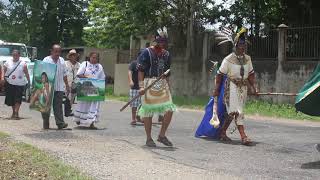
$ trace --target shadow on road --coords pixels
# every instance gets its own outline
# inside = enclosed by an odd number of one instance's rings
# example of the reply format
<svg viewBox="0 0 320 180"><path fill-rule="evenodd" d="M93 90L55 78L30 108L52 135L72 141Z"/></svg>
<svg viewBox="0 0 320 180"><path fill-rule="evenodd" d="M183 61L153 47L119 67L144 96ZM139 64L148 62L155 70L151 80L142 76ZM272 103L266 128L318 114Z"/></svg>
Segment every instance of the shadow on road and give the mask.
<svg viewBox="0 0 320 180"><path fill-rule="evenodd" d="M166 147L162 146L152 147L148 147L145 145L142 146L143 149L152 150L156 150L171 151L175 151L179 148L173 147Z"/></svg>
<svg viewBox="0 0 320 180"><path fill-rule="evenodd" d="M320 169L320 161L315 161L317 162L312 162L306 163L301 165L301 169Z"/></svg>
<svg viewBox="0 0 320 180"><path fill-rule="evenodd" d="M58 139L78 139L79 137L73 134L72 133L71 131L57 130L51 129L53 130L40 130L42 131L38 133L22 134L25 136L30 138L41 139L47 140Z"/></svg>
<svg viewBox="0 0 320 180"><path fill-rule="evenodd" d="M85 127L77 126L79 127L75 127L72 129L79 130L89 130L94 131L101 130L105 130L108 128L101 128L93 129L89 127Z"/></svg>
<svg viewBox="0 0 320 180"><path fill-rule="evenodd" d="M232 140L231 142L225 141L221 141L217 139L214 139L206 137L203 137L199 138L207 141L210 141L223 144L238 145L242 145L242 144L241 140ZM260 144L260 142L256 142L254 141L251 143L252 144L247 146L257 146L255 145Z"/></svg>
<svg viewBox="0 0 320 180"><path fill-rule="evenodd" d="M31 119L31 117L19 117L19 119L14 119L10 117L0 117L0 119L7 121L17 121L27 119Z"/></svg>

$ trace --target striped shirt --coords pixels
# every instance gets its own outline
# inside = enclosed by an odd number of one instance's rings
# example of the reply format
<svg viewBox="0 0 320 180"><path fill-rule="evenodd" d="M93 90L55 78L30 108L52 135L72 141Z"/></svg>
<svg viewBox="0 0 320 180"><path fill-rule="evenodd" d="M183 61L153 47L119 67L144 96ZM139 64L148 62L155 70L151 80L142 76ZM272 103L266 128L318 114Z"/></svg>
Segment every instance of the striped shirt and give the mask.
<svg viewBox="0 0 320 180"><path fill-rule="evenodd" d="M54 87L55 91L61 91L63 92L65 90L64 85L65 87L64 81L64 77L66 77L68 72L66 67L65 60L61 57L58 58L60 59L56 62L53 60L51 56L47 56L47 57L43 59L43 62L51 63L52 64L56 64L57 66L57 68L55 78L55 83Z"/></svg>

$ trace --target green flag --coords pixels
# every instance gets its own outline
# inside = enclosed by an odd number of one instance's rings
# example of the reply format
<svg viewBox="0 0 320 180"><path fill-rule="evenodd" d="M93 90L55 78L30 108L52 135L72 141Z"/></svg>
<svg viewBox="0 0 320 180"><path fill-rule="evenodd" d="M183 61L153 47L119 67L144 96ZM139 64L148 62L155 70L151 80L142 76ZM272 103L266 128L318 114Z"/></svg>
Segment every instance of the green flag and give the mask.
<svg viewBox="0 0 320 180"><path fill-rule="evenodd" d="M317 67L315 70L308 81L299 92L296 98L295 106L297 111L313 116L320 116L320 65L319 63Z"/></svg>

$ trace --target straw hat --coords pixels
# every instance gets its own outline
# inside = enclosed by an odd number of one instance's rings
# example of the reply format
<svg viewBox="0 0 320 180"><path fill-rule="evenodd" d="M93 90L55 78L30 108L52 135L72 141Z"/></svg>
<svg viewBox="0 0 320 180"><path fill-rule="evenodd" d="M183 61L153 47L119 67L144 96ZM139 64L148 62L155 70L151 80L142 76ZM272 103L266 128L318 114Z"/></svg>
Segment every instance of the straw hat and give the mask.
<svg viewBox="0 0 320 180"><path fill-rule="evenodd" d="M79 55L76 51L77 50L73 49L72 50L71 49L67 55L67 59L70 59L71 54L72 55L76 55L77 58Z"/></svg>

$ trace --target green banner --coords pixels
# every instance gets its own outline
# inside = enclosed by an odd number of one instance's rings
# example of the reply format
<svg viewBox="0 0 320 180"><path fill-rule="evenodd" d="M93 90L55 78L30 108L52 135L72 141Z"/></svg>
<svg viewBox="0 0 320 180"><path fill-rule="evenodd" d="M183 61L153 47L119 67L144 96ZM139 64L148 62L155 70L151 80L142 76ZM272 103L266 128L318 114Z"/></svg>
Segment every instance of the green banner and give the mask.
<svg viewBox="0 0 320 180"><path fill-rule="evenodd" d="M96 79L88 78L80 78L77 82L77 100L80 101L104 101L105 99L105 80Z"/></svg>

